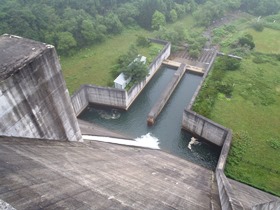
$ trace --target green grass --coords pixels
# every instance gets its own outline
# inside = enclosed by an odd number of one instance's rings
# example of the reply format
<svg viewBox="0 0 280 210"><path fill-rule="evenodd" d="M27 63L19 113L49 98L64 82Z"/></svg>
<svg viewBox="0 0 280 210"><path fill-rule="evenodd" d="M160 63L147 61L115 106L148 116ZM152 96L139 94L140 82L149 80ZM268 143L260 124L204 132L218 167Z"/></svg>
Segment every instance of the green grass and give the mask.
<svg viewBox="0 0 280 210"><path fill-rule="evenodd" d="M125 29L120 35L114 36L109 37L105 42L83 49L76 53L72 56L68 57L61 57L60 60L64 77L65 77L66 83L70 93L71 94L76 90L83 84L93 84L101 86L108 86L108 84L111 84L114 79L110 73L111 69L116 63L117 58L121 55L126 53L131 45L132 44L136 44L136 40L138 35L142 35L146 37L154 37L155 32L147 31L141 28L136 28L132 29ZM173 28L182 27L186 29L190 29L194 27L194 22L192 16L186 16L175 23L166 25L169 28ZM138 51L147 57L150 62L155 55L155 52L158 52L161 48L161 46L152 45L150 48L143 48ZM200 27L195 30L202 30Z"/></svg>
<svg viewBox="0 0 280 210"><path fill-rule="evenodd" d="M232 129L234 133L245 131L249 134L252 140L246 150L240 162L236 165L232 165L228 164L226 168L227 175L233 178L247 183L275 194L280 195L280 149L274 149L269 143L269 139L274 138L280 140L279 136L280 116L280 70L279 72L280 62L276 65L271 63L259 64L252 63L251 58L243 61L241 70L234 72L227 72L225 79L232 79L235 83L233 97L229 100L221 97L216 101L211 114L212 120ZM261 94L266 94L267 97L273 97L273 103L266 105L260 103ZM260 91L265 87L269 90L264 92ZM247 91L248 93L244 95L244 91ZM256 81L262 81L254 83Z"/></svg>
<svg viewBox="0 0 280 210"><path fill-rule="evenodd" d="M243 182L263 190L280 196L280 137L279 133L280 123L280 62L277 57L269 54L279 54L280 46L279 39L280 31L265 28L261 33L249 28L250 21L241 19L232 23L238 30L234 33L228 34L222 38L222 42L226 43L230 43L239 36L245 33L249 33L253 36L256 47L251 55L242 60L242 64L240 69L236 71L226 71L223 81L234 81L234 89L231 98L226 98L223 94L219 93L211 110L210 117L212 120L233 130L234 136L231 150L228 159L225 172L227 176ZM229 50L229 46L225 44L221 49L225 51ZM210 74L207 80L209 84L212 74ZM196 102L203 103L203 100Z"/></svg>
<svg viewBox="0 0 280 210"><path fill-rule="evenodd" d="M253 29L248 29L247 32L252 35L256 44L255 51L266 53L270 53L279 54L280 52L280 31L278 30L271 29L267 28L263 28L265 29L261 32L258 32Z"/></svg>
<svg viewBox="0 0 280 210"><path fill-rule="evenodd" d="M101 86L107 86L107 84L114 80L110 72L112 67L116 62L117 58L121 55L126 53L131 45L136 43L137 35L149 36L150 32L143 30L145 29L129 29L125 30L122 34L108 38L106 41L98 45L95 45L85 49L81 50L74 55L69 57L62 57L61 60L62 69L66 82L68 89L71 94L76 90L83 84L93 84Z"/></svg>

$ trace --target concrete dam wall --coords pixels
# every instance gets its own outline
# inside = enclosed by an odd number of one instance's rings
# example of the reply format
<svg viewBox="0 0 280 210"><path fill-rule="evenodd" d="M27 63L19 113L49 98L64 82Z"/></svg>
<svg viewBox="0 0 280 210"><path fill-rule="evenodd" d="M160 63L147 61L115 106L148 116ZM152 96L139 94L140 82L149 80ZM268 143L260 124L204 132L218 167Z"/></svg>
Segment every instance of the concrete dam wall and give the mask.
<svg viewBox="0 0 280 210"><path fill-rule="evenodd" d="M168 42L160 40L154 40L154 39L150 41L156 42L165 46L164 48L153 61L148 67L149 75L142 81L136 84L127 92L127 90L108 87L102 87L94 85L82 85L80 89L73 94L71 98L74 109L76 116L82 113L82 112L90 103L120 108L126 110L128 109L137 97L141 92L156 73L160 67L163 61L169 57L171 50L171 44Z"/></svg>
<svg viewBox="0 0 280 210"><path fill-rule="evenodd" d="M81 134L71 102L70 97L63 78L59 61L54 47L52 46L15 36L8 35L0 36L0 105L0 135L20 137L48 139L58 139L63 140L78 141L82 139Z"/></svg>

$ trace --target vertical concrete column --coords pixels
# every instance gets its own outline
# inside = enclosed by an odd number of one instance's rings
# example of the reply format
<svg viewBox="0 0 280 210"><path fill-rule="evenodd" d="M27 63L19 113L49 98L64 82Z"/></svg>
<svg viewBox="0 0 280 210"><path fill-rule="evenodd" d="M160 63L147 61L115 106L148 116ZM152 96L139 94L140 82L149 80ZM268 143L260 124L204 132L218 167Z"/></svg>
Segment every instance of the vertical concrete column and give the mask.
<svg viewBox="0 0 280 210"><path fill-rule="evenodd" d="M82 140L81 132L72 106L70 97L63 78L60 64L55 50L53 46L11 35L4 35L0 37L0 135L32 138L36 138L60 140L78 141Z"/></svg>

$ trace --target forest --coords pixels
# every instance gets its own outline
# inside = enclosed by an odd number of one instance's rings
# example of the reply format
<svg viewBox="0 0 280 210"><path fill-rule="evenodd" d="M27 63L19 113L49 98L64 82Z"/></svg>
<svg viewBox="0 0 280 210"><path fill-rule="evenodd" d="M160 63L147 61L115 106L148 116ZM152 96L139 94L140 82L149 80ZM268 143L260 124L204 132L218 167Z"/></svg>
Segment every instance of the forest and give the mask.
<svg viewBox="0 0 280 210"><path fill-rule="evenodd" d="M65 55L72 54L75 50L104 41L107 37L122 33L124 28L135 27L139 26L148 30L163 30L162 27L167 23L171 23L187 15L192 14L196 21L197 25L206 26L210 25L214 20L221 17L228 11L241 10L257 16L264 16L274 14L280 11L280 2L277 0L231 0L227 1L211 0L104 0L82 0L78 1L74 0L1 0L0 9L0 34L9 33L33 39L47 43L53 44L61 55Z"/></svg>

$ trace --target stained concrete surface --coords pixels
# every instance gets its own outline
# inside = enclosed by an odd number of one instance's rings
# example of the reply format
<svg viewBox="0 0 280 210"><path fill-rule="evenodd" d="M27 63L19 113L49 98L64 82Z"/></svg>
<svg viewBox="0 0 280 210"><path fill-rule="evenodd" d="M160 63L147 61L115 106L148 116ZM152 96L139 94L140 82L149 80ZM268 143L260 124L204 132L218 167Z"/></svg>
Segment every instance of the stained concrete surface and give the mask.
<svg viewBox="0 0 280 210"><path fill-rule="evenodd" d="M18 67L22 67L22 66L27 60L31 60L33 59L43 52L48 46L42 43L27 39L11 35L3 35L1 36L0 37L0 72L0 81L1 81L7 78L11 75L20 70Z"/></svg>
<svg viewBox="0 0 280 210"><path fill-rule="evenodd" d="M245 184L238 182L234 180L229 179L230 184L231 184L236 197L243 205L245 209L252 209L250 208L258 204L267 203L271 201L279 201L280 203L280 198L267 193L257 189L251 187Z"/></svg>
<svg viewBox="0 0 280 210"><path fill-rule="evenodd" d="M118 132L107 129L97 124L92 123L92 122L90 123L86 121L79 119L78 118L78 123L80 128L83 135L87 135L100 136L112 137L124 139L133 139L130 136L118 133Z"/></svg>
<svg viewBox="0 0 280 210"><path fill-rule="evenodd" d="M74 142L46 141L26 139L10 139L3 137L0 140L0 199L10 204L17 209L135 209L158 209L162 210L167 209L203 209L207 210L214 206L219 209L219 201L217 195L217 190L213 185L213 172L200 166L161 151L133 148L103 143L89 142L82 143Z"/></svg>

